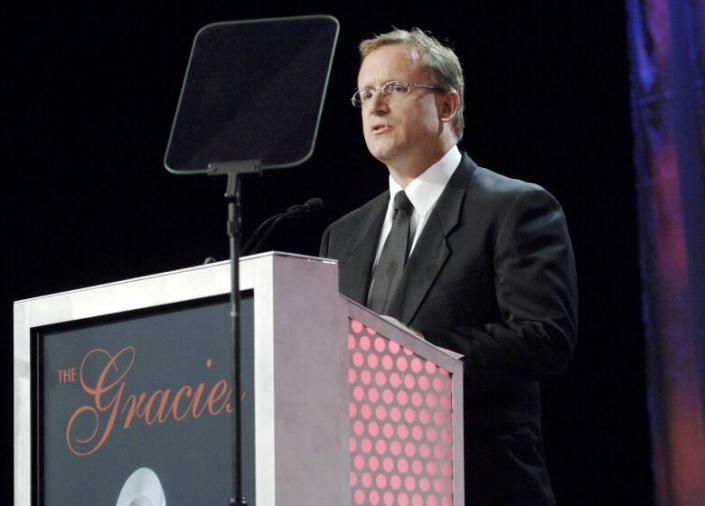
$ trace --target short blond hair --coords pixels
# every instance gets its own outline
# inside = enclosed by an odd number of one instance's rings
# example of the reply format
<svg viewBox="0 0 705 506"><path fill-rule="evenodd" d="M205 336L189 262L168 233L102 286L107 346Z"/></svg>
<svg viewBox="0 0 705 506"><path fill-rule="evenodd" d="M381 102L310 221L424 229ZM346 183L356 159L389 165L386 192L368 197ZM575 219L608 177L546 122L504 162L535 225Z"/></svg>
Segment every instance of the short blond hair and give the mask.
<svg viewBox="0 0 705 506"><path fill-rule="evenodd" d="M402 44L414 49L417 53L421 64L424 70L434 82L433 84L446 90L454 90L459 94L460 102L451 124L453 130L459 141L462 137L464 129L464 80L462 68L459 59L453 50L428 33L418 28L414 28L409 31L395 28L391 31L362 41L359 45L359 51L362 62L373 50L386 45Z"/></svg>

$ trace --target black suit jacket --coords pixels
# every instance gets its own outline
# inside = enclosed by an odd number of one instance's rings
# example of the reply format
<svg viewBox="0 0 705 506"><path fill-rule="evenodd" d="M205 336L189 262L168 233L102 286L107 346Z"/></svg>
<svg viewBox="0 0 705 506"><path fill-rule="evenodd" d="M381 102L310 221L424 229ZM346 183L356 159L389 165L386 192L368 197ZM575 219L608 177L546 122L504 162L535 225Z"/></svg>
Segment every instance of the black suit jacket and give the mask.
<svg viewBox="0 0 705 506"><path fill-rule="evenodd" d="M407 263L400 286L391 303L389 314L422 334L432 343L464 354L466 499L471 506L550 505L555 503L545 464L540 422L539 379L565 370L575 345L577 318L577 280L571 243L563 213L557 201L540 186L502 176L478 166L464 153L462 161L436 204ZM389 198L388 191L330 225L323 235L320 255L339 260L340 292L356 301L365 304L376 249Z"/></svg>

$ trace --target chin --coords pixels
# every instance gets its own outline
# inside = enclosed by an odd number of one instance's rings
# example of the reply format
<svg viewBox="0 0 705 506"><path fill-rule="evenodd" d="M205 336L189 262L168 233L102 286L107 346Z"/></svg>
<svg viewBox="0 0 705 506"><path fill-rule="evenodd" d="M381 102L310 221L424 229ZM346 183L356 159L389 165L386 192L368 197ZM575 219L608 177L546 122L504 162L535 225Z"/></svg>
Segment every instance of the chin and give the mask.
<svg viewBox="0 0 705 506"><path fill-rule="evenodd" d="M398 156L398 150L396 146L380 145L379 144L373 145L368 145L368 149L372 156L378 160L384 163L390 162Z"/></svg>
<svg viewBox="0 0 705 506"><path fill-rule="evenodd" d="M371 152L372 156L379 161L387 165L389 165L396 158L392 154L386 151L380 150L375 151L377 152Z"/></svg>

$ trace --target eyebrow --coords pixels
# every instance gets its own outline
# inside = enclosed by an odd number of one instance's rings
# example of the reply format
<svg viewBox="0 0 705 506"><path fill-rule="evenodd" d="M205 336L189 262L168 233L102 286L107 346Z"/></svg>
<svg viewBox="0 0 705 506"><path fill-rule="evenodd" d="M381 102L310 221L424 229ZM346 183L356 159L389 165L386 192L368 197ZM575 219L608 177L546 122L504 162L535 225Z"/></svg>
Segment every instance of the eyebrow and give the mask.
<svg viewBox="0 0 705 506"><path fill-rule="evenodd" d="M382 81L379 87L380 87L390 82L397 82L395 81L402 82L406 82L405 80L397 78L390 78L392 79L387 79ZM369 86L364 86L358 87L359 90L376 88L376 86L368 85Z"/></svg>

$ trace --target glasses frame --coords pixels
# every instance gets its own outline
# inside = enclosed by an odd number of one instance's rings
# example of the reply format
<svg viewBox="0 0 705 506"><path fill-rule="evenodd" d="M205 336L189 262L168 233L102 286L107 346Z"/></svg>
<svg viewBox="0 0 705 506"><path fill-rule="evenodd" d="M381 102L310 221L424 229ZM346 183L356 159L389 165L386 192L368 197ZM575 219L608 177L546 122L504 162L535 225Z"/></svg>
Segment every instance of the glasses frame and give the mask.
<svg viewBox="0 0 705 506"><path fill-rule="evenodd" d="M372 99L377 92L381 92L382 96L387 96L396 94L405 95L409 93L412 88L421 88L436 91L448 91L443 88L437 86L403 81L399 80L391 80L376 88L367 88L364 90L357 89L351 98L351 102L352 106L359 109L363 108L365 104L372 100ZM372 92L370 96L363 101L361 95L361 91ZM399 85L407 89L404 91L395 90L395 86Z"/></svg>

